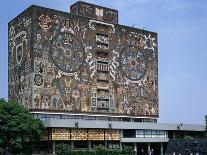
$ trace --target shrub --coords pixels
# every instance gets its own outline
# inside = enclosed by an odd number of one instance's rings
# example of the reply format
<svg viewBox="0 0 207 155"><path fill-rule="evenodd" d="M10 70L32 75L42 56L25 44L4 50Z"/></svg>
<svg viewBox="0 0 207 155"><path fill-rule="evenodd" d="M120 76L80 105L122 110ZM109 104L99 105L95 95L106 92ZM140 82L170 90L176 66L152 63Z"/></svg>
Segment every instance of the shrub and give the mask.
<svg viewBox="0 0 207 155"><path fill-rule="evenodd" d="M56 148L57 155L71 155L71 147L69 145L62 143L61 143L57 145Z"/></svg>

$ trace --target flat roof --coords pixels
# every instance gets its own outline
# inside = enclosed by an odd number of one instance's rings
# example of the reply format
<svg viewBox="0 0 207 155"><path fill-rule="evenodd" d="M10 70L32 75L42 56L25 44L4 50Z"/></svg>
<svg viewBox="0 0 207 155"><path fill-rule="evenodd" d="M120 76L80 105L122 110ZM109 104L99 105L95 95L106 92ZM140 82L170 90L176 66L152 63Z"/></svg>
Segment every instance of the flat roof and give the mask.
<svg viewBox="0 0 207 155"><path fill-rule="evenodd" d="M180 124L162 123L158 123L138 122L125 122L111 121L91 120L77 120L57 119L51 119L49 120L43 120L43 125L44 123L45 127L59 128L75 128L77 123L78 123L78 128L90 128L113 129L138 129L153 130L157 130L176 131L198 131L202 132L206 130L206 129L205 125L189 124Z"/></svg>

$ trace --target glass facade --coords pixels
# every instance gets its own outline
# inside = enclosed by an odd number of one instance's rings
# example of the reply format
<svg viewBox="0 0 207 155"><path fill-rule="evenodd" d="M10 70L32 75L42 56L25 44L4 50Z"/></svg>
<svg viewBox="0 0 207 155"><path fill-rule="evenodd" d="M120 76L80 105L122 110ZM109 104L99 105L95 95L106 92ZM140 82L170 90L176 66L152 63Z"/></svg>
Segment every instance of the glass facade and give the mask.
<svg viewBox="0 0 207 155"><path fill-rule="evenodd" d="M156 123L157 121L157 119L147 118L138 118L122 117L117 117L101 116L97 116L81 115L75 115L59 114L49 114L37 113L33 113L33 117L35 118L39 118L41 120L46 120L57 119L61 119L78 120L91 120L108 121L113 121L130 122L145 122Z"/></svg>
<svg viewBox="0 0 207 155"><path fill-rule="evenodd" d="M167 138L168 137L167 132L168 131L158 130L136 130L136 138Z"/></svg>

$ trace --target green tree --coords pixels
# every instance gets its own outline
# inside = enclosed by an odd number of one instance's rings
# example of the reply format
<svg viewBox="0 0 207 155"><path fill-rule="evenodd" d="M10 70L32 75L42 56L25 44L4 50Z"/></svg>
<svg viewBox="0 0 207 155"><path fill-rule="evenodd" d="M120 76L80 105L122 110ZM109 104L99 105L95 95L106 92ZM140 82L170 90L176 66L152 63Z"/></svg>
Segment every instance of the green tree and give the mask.
<svg viewBox="0 0 207 155"><path fill-rule="evenodd" d="M135 153L133 149L133 147L129 146L124 146L123 145L122 154L127 155L134 155Z"/></svg>
<svg viewBox="0 0 207 155"><path fill-rule="evenodd" d="M5 102L7 101L3 98L0 98L0 104L1 102Z"/></svg>
<svg viewBox="0 0 207 155"><path fill-rule="evenodd" d="M71 151L71 147L67 144L61 143L56 146L56 151L58 155L70 155Z"/></svg>
<svg viewBox="0 0 207 155"><path fill-rule="evenodd" d="M106 155L108 151L108 149L103 146L96 146L94 149L96 153L96 154L101 155Z"/></svg>
<svg viewBox="0 0 207 155"><path fill-rule="evenodd" d="M40 136L42 135L44 131L44 127L42 122L38 119L34 119L28 110L26 109L21 105L17 103L9 102L4 101L6 100L0 100L0 148L4 149L4 153L6 152L10 152L14 154L23 153L24 147L26 143L38 141L40 140Z"/></svg>

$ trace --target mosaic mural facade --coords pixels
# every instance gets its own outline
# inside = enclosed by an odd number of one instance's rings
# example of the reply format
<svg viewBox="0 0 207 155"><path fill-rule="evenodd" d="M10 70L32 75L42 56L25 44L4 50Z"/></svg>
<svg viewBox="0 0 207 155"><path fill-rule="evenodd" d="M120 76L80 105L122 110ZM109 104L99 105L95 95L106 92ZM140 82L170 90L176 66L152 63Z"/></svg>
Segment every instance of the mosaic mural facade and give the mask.
<svg viewBox="0 0 207 155"><path fill-rule="evenodd" d="M33 90L32 91L33 72L32 67L33 69L32 50L32 43L31 45L32 37L32 19L31 17L32 11L30 8L29 10L24 12L17 17L9 23L8 36L8 75L9 77L8 82L8 86L9 100L16 101L24 104L27 108L32 108L32 102L33 102L32 98Z"/></svg>
<svg viewBox="0 0 207 155"><path fill-rule="evenodd" d="M141 116L153 116L158 117L159 112L158 104L157 43L157 34L155 33L142 30L117 24L118 20L118 11L80 2L78 2L71 7L71 13L67 13L35 6L33 6L22 15L10 22L9 27L9 99L20 102L30 109L62 110L72 112L81 112L89 113L94 112L99 113Z"/></svg>

